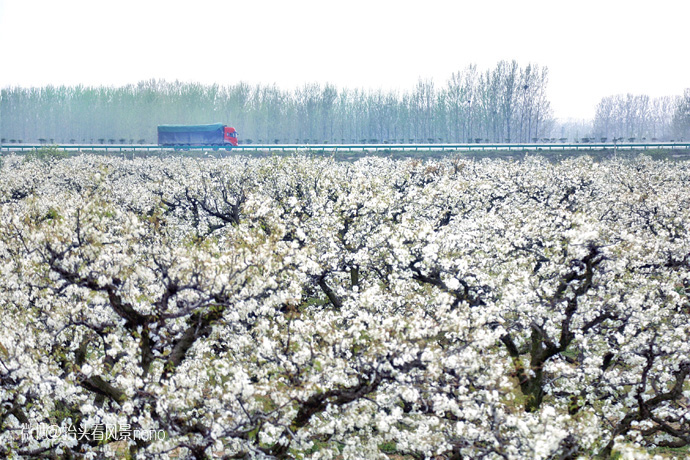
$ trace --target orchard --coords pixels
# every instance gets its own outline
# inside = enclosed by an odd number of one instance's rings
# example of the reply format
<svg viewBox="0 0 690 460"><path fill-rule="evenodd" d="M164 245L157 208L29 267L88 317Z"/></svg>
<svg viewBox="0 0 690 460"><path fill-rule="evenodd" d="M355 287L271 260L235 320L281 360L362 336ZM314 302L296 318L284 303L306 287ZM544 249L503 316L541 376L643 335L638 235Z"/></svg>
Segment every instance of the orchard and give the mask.
<svg viewBox="0 0 690 460"><path fill-rule="evenodd" d="M366 158L350 163L320 157L123 159L85 155L53 161L10 156L3 159L0 177L0 457L16 459L51 458L214 459L567 459L687 455L690 433L690 164L644 158L597 161L584 157L553 163L539 156L516 161L451 158L425 161Z"/></svg>

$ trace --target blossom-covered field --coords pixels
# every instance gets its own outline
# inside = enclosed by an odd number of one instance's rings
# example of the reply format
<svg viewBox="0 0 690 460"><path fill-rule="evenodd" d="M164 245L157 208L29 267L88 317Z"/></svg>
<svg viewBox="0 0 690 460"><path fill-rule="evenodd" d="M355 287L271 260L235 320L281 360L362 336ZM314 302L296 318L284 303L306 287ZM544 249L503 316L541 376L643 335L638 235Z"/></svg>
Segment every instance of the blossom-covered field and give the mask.
<svg viewBox="0 0 690 460"><path fill-rule="evenodd" d="M102 458L110 452L119 458L566 459L674 452L681 458L690 439L690 165L644 159L595 162L585 157L553 164L535 157L518 162L447 159L429 162L364 159L349 164L321 158L123 159L83 156L50 162L12 156L4 159L0 176L0 458Z"/></svg>

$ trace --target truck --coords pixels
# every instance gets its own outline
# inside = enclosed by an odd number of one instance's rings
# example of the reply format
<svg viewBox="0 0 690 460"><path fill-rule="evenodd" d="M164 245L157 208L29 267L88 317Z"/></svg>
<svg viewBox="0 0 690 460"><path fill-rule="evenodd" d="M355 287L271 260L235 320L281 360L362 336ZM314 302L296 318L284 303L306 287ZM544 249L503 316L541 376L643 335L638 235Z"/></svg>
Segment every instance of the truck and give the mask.
<svg viewBox="0 0 690 460"><path fill-rule="evenodd" d="M166 147L182 148L197 147L211 147L215 149L222 148L229 150L234 146L238 146L238 134L235 128L227 126L221 123L214 123L210 124L190 125L162 125L158 126L158 145Z"/></svg>

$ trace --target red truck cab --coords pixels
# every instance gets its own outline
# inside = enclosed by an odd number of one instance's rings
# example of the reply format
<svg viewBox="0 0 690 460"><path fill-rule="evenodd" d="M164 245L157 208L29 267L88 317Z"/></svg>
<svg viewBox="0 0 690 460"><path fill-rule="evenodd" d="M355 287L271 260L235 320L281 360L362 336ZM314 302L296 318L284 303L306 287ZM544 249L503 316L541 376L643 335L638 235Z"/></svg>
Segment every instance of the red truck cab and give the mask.
<svg viewBox="0 0 690 460"><path fill-rule="evenodd" d="M238 145L238 134L234 127L225 127L224 130L224 142L236 146Z"/></svg>

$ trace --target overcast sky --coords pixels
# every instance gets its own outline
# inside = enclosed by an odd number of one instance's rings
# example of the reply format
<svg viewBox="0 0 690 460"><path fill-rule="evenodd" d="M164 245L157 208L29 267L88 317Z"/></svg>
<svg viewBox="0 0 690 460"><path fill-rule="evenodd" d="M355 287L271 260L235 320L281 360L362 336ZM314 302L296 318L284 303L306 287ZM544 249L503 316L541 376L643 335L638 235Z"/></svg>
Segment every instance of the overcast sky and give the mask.
<svg viewBox="0 0 690 460"><path fill-rule="evenodd" d="M516 60L522 68L531 62L549 68L549 94L556 117L591 118L601 97L621 93L647 94L651 96L677 95L690 85L689 38L690 0L637 1L633 0L481 0L477 1L427 0L420 2L401 0L190 0L0 0L0 86L89 85L121 85L151 78L225 84L248 83L274 83L287 90L309 82L334 83L337 87L412 90L419 78L432 78L438 87L445 85L451 74L475 63L482 70L494 67L499 60Z"/></svg>

